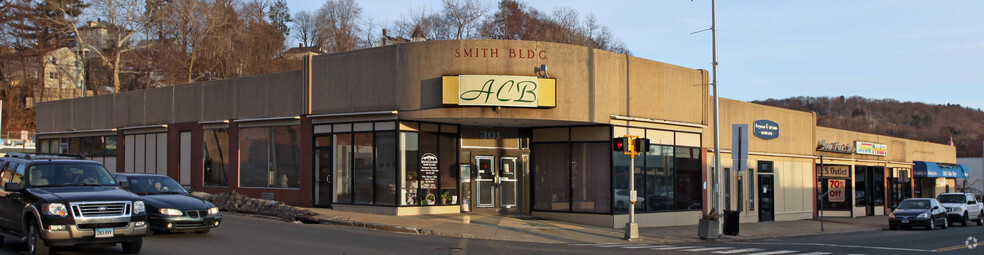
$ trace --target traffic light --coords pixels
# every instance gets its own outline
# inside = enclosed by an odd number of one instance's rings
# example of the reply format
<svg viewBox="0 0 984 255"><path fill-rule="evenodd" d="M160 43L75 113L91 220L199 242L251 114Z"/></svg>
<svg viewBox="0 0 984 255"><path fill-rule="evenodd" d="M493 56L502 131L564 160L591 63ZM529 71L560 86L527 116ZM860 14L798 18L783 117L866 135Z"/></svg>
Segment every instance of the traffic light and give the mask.
<svg viewBox="0 0 984 255"><path fill-rule="evenodd" d="M622 151L626 151L628 146L629 146L628 139L627 137L616 137L618 138L613 138L612 141L614 151L620 152Z"/></svg>
<svg viewBox="0 0 984 255"><path fill-rule="evenodd" d="M647 152L649 147L650 141L649 139L645 138L636 138L635 141L635 152Z"/></svg>

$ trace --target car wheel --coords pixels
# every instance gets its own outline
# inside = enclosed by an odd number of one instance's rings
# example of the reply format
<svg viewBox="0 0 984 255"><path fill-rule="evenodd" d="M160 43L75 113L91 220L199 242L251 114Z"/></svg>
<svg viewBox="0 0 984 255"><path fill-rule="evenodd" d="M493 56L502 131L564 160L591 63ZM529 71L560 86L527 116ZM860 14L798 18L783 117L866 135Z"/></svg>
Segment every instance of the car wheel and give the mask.
<svg viewBox="0 0 984 255"><path fill-rule="evenodd" d="M30 228L29 226L28 248L29 254L36 255L46 255L50 253L50 247L46 245L45 241L41 237L37 227L35 223L29 222Z"/></svg>
<svg viewBox="0 0 984 255"><path fill-rule="evenodd" d="M209 233L211 229L207 229L203 230L195 231L195 233L202 234L207 234Z"/></svg>
<svg viewBox="0 0 984 255"><path fill-rule="evenodd" d="M947 229L949 226L948 218L946 217L943 218L944 222L943 220L943 225L940 227L943 229Z"/></svg>
<svg viewBox="0 0 984 255"><path fill-rule="evenodd" d="M962 227L966 227L968 223L969 219L969 216L967 212L965 212L961 220L961 223Z"/></svg>
<svg viewBox="0 0 984 255"><path fill-rule="evenodd" d="M935 230L935 219L933 218L931 218L927 227L928 230L931 231Z"/></svg>
<svg viewBox="0 0 984 255"><path fill-rule="evenodd" d="M126 254L134 254L139 253L142 247L142 238L135 242L126 242L122 243L123 252Z"/></svg>
<svg viewBox="0 0 984 255"><path fill-rule="evenodd" d="M980 226L984 225L984 211L981 211L979 214L979 216L976 222L977 225Z"/></svg>

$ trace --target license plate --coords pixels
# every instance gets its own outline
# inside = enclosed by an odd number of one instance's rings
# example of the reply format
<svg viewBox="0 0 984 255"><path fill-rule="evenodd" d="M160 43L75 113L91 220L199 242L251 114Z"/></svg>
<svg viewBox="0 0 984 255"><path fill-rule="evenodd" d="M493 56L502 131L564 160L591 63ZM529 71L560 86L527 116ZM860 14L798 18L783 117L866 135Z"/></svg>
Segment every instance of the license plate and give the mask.
<svg viewBox="0 0 984 255"><path fill-rule="evenodd" d="M114 229L112 228L101 228L99 229L95 229L95 238L110 238L114 236Z"/></svg>
<svg viewBox="0 0 984 255"><path fill-rule="evenodd" d="M903 219L902 218L901 223L909 223L909 220L907 219Z"/></svg>

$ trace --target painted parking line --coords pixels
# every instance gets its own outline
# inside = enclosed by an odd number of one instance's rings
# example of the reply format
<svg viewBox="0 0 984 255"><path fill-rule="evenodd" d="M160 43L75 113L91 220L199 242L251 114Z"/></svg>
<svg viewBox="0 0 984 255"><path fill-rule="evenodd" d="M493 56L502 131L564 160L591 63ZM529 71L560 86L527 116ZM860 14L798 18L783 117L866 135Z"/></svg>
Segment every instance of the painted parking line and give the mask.
<svg viewBox="0 0 984 255"><path fill-rule="evenodd" d="M794 255L828 255L833 253L827 252L809 252L811 253L807 253L793 254Z"/></svg>

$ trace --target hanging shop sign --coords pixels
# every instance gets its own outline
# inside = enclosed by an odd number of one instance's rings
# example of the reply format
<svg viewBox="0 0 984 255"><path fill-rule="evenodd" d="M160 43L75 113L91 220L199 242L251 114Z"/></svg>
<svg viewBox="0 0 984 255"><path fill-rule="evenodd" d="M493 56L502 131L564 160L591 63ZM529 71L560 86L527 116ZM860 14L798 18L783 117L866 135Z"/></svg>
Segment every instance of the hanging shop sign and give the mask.
<svg viewBox="0 0 984 255"><path fill-rule="evenodd" d="M846 202L846 191L845 193L846 185L846 180L840 179L829 179L828 182L828 202Z"/></svg>
<svg viewBox="0 0 984 255"><path fill-rule="evenodd" d="M444 105L472 106L526 107L531 108L549 108L556 107L556 79L527 76L476 75L459 75L457 76L443 76L443 86L442 101Z"/></svg>
<svg viewBox="0 0 984 255"><path fill-rule="evenodd" d="M866 142L862 142L858 141L856 144L856 153L859 154L873 155L882 156L887 156L887 145L883 144L879 144Z"/></svg>
<svg viewBox="0 0 984 255"><path fill-rule="evenodd" d="M755 136L760 138L764 140L769 140L773 139L778 138L779 134L779 125L775 122L770 120L766 120L756 120L753 124L753 131Z"/></svg>
<svg viewBox="0 0 984 255"><path fill-rule="evenodd" d="M823 139L822 141L818 142L817 151L835 152L836 153L852 154L855 153L856 148L848 144L841 144L837 142L829 143Z"/></svg>
<svg viewBox="0 0 984 255"><path fill-rule="evenodd" d="M842 165L825 165L822 167L818 166L817 177L830 178L846 178L844 179L850 178L850 166Z"/></svg>
<svg viewBox="0 0 984 255"><path fill-rule="evenodd" d="M435 154L431 153L425 153L420 159L420 163L421 189L437 189L437 180L439 171L438 164L438 158Z"/></svg>

